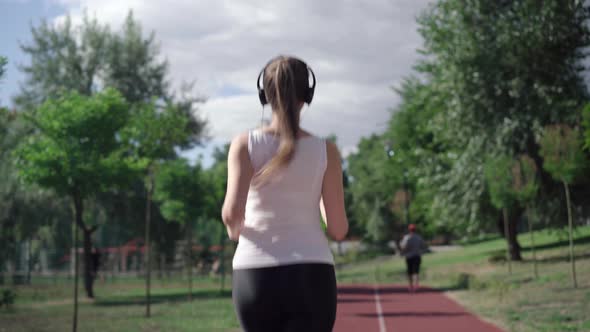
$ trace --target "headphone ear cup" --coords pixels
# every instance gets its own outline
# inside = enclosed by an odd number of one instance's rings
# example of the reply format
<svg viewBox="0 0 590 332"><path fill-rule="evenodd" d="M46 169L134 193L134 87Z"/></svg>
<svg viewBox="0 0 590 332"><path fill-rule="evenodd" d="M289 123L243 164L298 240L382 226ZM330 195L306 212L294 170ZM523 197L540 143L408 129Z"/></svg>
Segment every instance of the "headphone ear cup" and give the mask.
<svg viewBox="0 0 590 332"><path fill-rule="evenodd" d="M311 75L312 81L312 85L308 87L307 94L307 99L306 101L308 105L312 102L316 85L316 80L315 75L313 71L310 67L306 65L308 71Z"/></svg>
<svg viewBox="0 0 590 332"><path fill-rule="evenodd" d="M312 100L313 100L314 92L315 89L313 88L309 88L308 91L307 95L306 102L308 105L311 104Z"/></svg>
<svg viewBox="0 0 590 332"><path fill-rule="evenodd" d="M267 104L268 103L266 97L265 93L263 89L261 89L257 92L259 93L259 98L260 102L263 106Z"/></svg>

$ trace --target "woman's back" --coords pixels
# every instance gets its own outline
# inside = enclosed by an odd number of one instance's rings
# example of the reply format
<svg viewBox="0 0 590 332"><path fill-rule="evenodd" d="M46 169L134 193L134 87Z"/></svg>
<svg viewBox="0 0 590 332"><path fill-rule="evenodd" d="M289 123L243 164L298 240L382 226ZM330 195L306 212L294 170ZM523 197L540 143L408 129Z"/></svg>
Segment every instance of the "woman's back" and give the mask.
<svg viewBox="0 0 590 332"><path fill-rule="evenodd" d="M322 184L327 165L326 146L325 140L314 136L303 136L297 140L295 152L288 166L276 172L270 180L261 185L251 185L248 192L244 225L240 234L239 242L233 263L234 269L239 268L265 267L297 263L313 262L334 264L328 243L321 226L319 205L322 191ZM271 133L256 130L248 133L248 151L254 173L258 173L277 151L280 140Z"/></svg>
<svg viewBox="0 0 590 332"><path fill-rule="evenodd" d="M312 101L316 83L314 74L304 61L292 57L280 56L267 63L257 78L258 96L262 106L269 104L272 109L272 121L265 131L257 130L234 137L228 153L228 175L226 195L222 211L222 217L230 239L239 241L233 260L232 295L240 324L245 331L292 331L325 332L332 331L336 313L337 302L336 281L333 259L325 233L338 242L346 236L348 225L344 207L344 197L340 154L335 144L307 134L300 127L301 108ZM326 223L326 233L321 227L320 210Z"/></svg>

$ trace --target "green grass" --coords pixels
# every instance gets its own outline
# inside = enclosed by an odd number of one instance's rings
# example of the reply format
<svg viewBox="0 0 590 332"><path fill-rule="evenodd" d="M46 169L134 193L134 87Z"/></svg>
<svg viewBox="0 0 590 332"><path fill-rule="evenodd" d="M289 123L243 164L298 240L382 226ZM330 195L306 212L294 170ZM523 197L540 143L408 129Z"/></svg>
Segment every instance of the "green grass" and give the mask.
<svg viewBox="0 0 590 332"><path fill-rule="evenodd" d="M208 278L195 278L193 289L193 300L189 301L186 281L174 279L161 281L155 280L152 294L151 319L145 319L145 298L144 281L135 277L111 282L95 282L96 299L92 302L85 299L84 293L80 295L81 302L79 310L79 331L113 331L235 331L239 326L233 308L231 298L231 290L220 291L219 282ZM62 281L55 284L39 284L32 286L21 286L17 288L18 297L16 305L10 310L0 310L0 332L49 331L71 331L73 309L71 283L67 281Z"/></svg>
<svg viewBox="0 0 590 332"><path fill-rule="evenodd" d="M460 302L470 310L510 331L536 332L541 331L590 331L590 259L590 227L579 227L576 233L575 255L579 289L572 288L567 237L563 233L535 232L535 241L540 249L536 252L539 259L539 279L534 279L529 237L526 233L519 236L524 262L513 263L513 273L509 276L506 262L492 262L489 257L504 256L506 242L500 238L481 242L464 247L456 251L424 255L423 260L423 283L447 291L450 296ZM377 281L384 283L406 283L405 266L403 260L397 257L371 262L367 262L338 272L338 282L355 283L371 283Z"/></svg>
<svg viewBox="0 0 590 332"><path fill-rule="evenodd" d="M468 245L456 251L424 255L423 283L442 289L473 312L511 331L525 332L590 331L590 231L590 227L580 227L576 234L576 251L579 289L573 289L571 285L567 239L562 233L536 232L536 241L540 248L538 252L540 278L533 279L529 236L525 233L518 238L523 248L524 262L514 263L512 275L508 275L506 262L490 261L490 257L502 255L506 245L503 239L496 238ZM193 301L189 301L186 281L179 278L153 279L152 318L145 319L144 280L131 277L95 282L96 301L86 300L80 286L79 331L124 332L147 331L238 331L239 327L233 308L230 289L220 293L219 278L195 277L193 287ZM71 330L72 306L72 281L68 279L33 279L33 286L17 286L17 302L11 310L0 309L0 332L59 331ZM405 267L402 258L389 256L350 265L338 271L337 275L339 283L405 283ZM225 289L229 289L232 281L228 278Z"/></svg>

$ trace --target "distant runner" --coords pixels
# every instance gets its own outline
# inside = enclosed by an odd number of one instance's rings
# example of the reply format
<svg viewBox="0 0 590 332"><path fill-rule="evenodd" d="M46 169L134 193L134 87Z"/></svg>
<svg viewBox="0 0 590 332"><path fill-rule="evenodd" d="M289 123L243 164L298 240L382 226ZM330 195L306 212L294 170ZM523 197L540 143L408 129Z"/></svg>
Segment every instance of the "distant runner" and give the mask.
<svg viewBox="0 0 590 332"><path fill-rule="evenodd" d="M405 235L400 244L401 250L401 254L406 258L407 272L409 284L409 292L415 292L419 287L419 276L421 261L421 255L425 252L427 248L426 244L420 235L416 233L416 225L411 223L408 227L409 233Z"/></svg>

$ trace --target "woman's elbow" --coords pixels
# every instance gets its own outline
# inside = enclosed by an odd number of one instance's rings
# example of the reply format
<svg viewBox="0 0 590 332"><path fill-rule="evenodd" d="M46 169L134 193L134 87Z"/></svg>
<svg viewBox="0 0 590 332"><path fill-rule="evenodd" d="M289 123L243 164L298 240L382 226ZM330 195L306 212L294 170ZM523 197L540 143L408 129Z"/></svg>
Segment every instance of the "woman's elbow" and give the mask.
<svg viewBox="0 0 590 332"><path fill-rule="evenodd" d="M230 226L232 226L241 223L241 222L244 218L244 211L240 211L237 209L233 208L229 208L224 206L222 210L222 219L224 224Z"/></svg>
<svg viewBox="0 0 590 332"><path fill-rule="evenodd" d="M338 225L338 227L333 227L332 229L328 228L328 233L331 239L335 241L340 241L344 240L348 232L349 226L347 221L342 224L343 225Z"/></svg>

